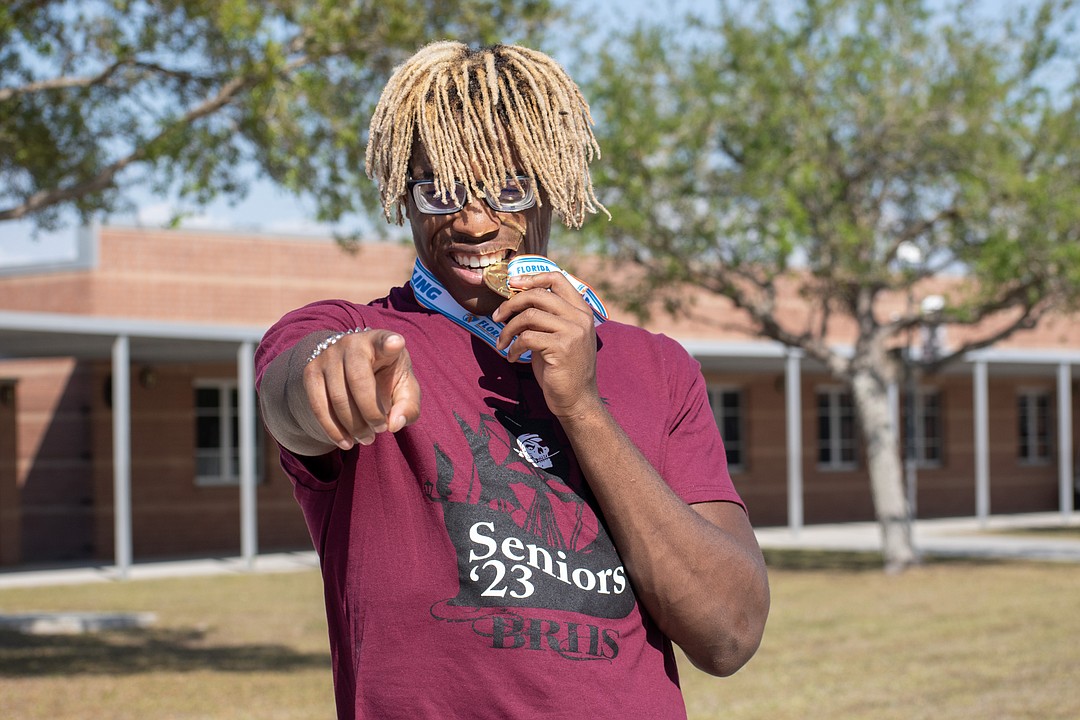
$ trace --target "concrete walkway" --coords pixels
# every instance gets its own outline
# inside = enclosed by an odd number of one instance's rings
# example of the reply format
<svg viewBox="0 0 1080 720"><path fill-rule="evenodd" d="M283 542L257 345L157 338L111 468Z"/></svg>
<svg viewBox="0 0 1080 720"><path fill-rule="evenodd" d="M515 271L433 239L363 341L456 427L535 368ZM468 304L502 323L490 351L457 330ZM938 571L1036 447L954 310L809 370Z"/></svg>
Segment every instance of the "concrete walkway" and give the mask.
<svg viewBox="0 0 1080 720"><path fill-rule="evenodd" d="M912 533L917 551L924 556L949 556L1080 563L1080 514L1073 513L1066 521L1061 513L1040 513L989 517L984 525L977 518L958 518L917 520ZM759 541L763 548L874 551L881 551L880 526L872 522L808 525L795 532L785 527L756 529ZM1077 528L1076 538L1063 538L1050 533L1039 535L1037 529L1060 527L1064 525ZM1005 532L1031 528L1036 531L1028 535Z"/></svg>
<svg viewBox="0 0 1080 720"><path fill-rule="evenodd" d="M127 578L131 580L155 579L184 576L244 574L250 572L292 572L317 568L318 560L315 552L296 552L258 555L252 568L241 558L214 558L136 563L130 568ZM114 565L89 565L81 564L62 567L34 568L18 568L10 570L0 570L0 590L8 588L91 583L114 582L123 580Z"/></svg>
<svg viewBox="0 0 1080 720"><path fill-rule="evenodd" d="M1059 527L1066 524L1080 528L1080 514L1074 513L1066 523L1060 512L990 517L983 527L976 518L920 520L915 523L914 534L917 550L925 556L952 556L1080 563L1080 538L1068 539L1048 534L1044 536L1007 534L1001 531L1020 528ZM249 572L290 572L318 568L318 561L314 552L259 554L252 569L240 558L203 559L137 563L129 570L128 579L137 580L180 576L241 574ZM845 551L879 551L881 547L879 528L875 522L809 525L794 533L786 527L758 528L756 532L762 547ZM117 581L121 579L115 567L110 565L80 565L37 569L21 568L0 571L0 589Z"/></svg>

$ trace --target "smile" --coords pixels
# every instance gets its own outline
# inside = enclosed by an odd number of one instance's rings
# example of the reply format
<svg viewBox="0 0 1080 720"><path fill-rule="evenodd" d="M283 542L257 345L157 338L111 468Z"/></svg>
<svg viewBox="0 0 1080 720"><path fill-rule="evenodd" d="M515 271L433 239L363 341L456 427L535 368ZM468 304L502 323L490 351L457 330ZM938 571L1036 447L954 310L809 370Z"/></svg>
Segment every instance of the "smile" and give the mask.
<svg viewBox="0 0 1080 720"><path fill-rule="evenodd" d="M462 267L472 269L483 269L493 264L505 261L509 253L506 249L498 252L483 254L457 253L451 253L451 257L455 263Z"/></svg>

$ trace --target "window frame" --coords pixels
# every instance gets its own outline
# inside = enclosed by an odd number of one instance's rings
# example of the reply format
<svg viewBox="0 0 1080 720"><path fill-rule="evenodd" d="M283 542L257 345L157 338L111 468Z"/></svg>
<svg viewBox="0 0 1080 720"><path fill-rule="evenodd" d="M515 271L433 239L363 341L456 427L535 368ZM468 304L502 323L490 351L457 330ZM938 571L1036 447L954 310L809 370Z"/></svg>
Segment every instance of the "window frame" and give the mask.
<svg viewBox="0 0 1080 720"><path fill-rule="evenodd" d="M746 435L746 419L745 415L746 401L746 392L742 387L726 384L715 384L709 383L706 388L710 407L724 444L727 463L729 473L744 473L748 471L748 465L746 459L747 450ZM730 409L722 397L727 394L736 395L738 404L735 408L734 420L737 437L732 441L724 431L725 427L726 412ZM732 462L732 451L738 454L738 462Z"/></svg>
<svg viewBox="0 0 1080 720"><path fill-rule="evenodd" d="M1050 391L1041 387L1018 387L1017 394L1016 456L1019 466L1044 466L1052 464L1054 460L1056 437L1054 425L1054 402ZM1042 424L1045 431L1045 437L1040 439L1038 430L1040 425L1039 400L1044 401ZM1039 454L1039 448L1045 448L1045 453ZM1028 452L1025 454L1025 439Z"/></svg>
<svg viewBox="0 0 1080 720"><path fill-rule="evenodd" d="M239 384L236 378L197 378L192 385L193 411L195 424L194 461L194 484L199 487L238 487L240 483L239 462ZM200 436L198 424L204 413L198 402L198 391L208 389L216 390L218 394L217 417L219 421L218 436L219 444L215 450L220 473L214 475L202 474L201 461L210 450L199 447ZM264 480L263 443L262 432L255 432L255 484L262 484ZM258 409L256 405L256 427L258 428ZM234 433L237 439L234 448Z"/></svg>
<svg viewBox="0 0 1080 720"><path fill-rule="evenodd" d="M913 420L915 461L917 469L936 469L944 466L944 411L943 394L940 388L933 386L919 386L915 388L914 397L915 404ZM928 442L930 439L927 431L928 405L927 399L931 397L935 398L936 424L937 431L932 443ZM936 445L938 452L938 458L929 458L926 453L930 444ZM909 412L907 394L903 400L903 412ZM909 426L905 425L905 432ZM905 446L905 458L907 451Z"/></svg>
<svg viewBox="0 0 1080 720"><path fill-rule="evenodd" d="M858 430L853 397L850 389L837 385L822 385L815 388L816 450L815 456L817 470L829 472L848 472L858 470L860 461L859 453ZM851 437L843 438L842 428L844 419L841 410L841 399L847 395L851 416ZM822 437L822 426L821 399L824 397L828 398L828 422L829 436L825 441ZM830 457L828 461L821 461L823 442L827 442ZM843 460L844 447L850 447L852 460Z"/></svg>

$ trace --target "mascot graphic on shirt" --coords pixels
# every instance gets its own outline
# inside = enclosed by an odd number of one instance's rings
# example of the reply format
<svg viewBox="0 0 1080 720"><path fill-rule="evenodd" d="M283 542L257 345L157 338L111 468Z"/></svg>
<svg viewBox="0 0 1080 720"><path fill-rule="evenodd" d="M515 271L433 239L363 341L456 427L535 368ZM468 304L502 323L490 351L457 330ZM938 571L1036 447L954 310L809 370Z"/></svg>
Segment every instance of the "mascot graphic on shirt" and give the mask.
<svg viewBox="0 0 1080 720"><path fill-rule="evenodd" d="M451 622L470 621L476 634L489 638L496 648L552 649L571 659L613 659L617 652L617 634L597 621L627 617L636 601L615 547L590 504L591 494L569 452L557 446L561 439L550 419L530 419L499 412L481 415L475 427L455 413L455 417L471 452L469 467L459 467L436 443L437 479L423 486L428 499L442 504L447 532L457 551L459 594L431 607L434 618Z"/></svg>

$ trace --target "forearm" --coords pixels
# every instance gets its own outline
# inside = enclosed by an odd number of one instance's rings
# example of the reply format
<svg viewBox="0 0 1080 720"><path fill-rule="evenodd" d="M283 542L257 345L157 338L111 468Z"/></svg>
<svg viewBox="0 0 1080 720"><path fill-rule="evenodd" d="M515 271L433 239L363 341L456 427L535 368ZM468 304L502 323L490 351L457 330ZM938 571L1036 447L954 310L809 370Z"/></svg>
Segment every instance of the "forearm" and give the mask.
<svg viewBox="0 0 1080 720"><path fill-rule="evenodd" d="M393 331L366 328L329 334L325 331L313 331L271 361L262 377L260 394L265 424L280 444L297 454L311 456L325 455L336 448L348 451L358 444L372 444L379 433L396 432L418 419L420 411L420 388L411 370L411 361L402 336Z"/></svg>
<svg viewBox="0 0 1080 720"><path fill-rule="evenodd" d="M259 387L260 407L263 419L272 436L284 447L297 454L307 456L319 456L337 448L325 435L314 415L304 389L303 372L307 359L318 343L329 334L324 331L316 331L305 337L294 346L282 352L268 366Z"/></svg>
<svg viewBox="0 0 1080 720"><path fill-rule="evenodd" d="M769 605L767 576L760 551L742 509L732 503L710 503L693 507L686 504L670 488L602 406L561 421L602 512L639 599L666 635L681 647L697 666L715 675L731 675L751 657L760 642Z"/></svg>

